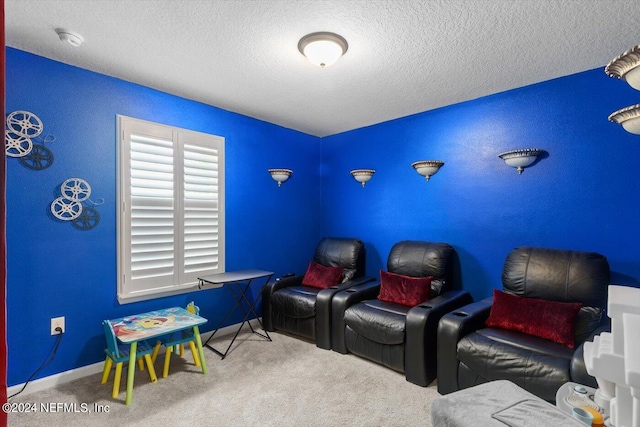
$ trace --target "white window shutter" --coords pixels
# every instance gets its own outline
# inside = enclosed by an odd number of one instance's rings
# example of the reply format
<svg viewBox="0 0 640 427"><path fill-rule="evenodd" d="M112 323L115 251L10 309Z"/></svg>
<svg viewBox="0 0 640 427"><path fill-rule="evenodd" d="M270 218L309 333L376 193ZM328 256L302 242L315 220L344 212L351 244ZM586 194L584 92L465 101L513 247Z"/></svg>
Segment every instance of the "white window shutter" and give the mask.
<svg viewBox="0 0 640 427"><path fill-rule="evenodd" d="M203 144L195 144L196 140L192 139L183 143L183 182L184 186L182 202L183 204L184 218L182 234L184 246L183 271L185 275L182 281L193 282L197 280L197 276L221 272L220 239L221 235L220 194L220 143L213 146L207 146Z"/></svg>
<svg viewBox="0 0 640 427"><path fill-rule="evenodd" d="M156 287L159 281L166 281L166 286L173 286L176 271L175 246L174 164L173 160L174 152L173 141L154 139L131 133L130 140L130 183L131 193L130 204L131 226L131 279L141 284L146 280L150 286Z"/></svg>
<svg viewBox="0 0 640 427"><path fill-rule="evenodd" d="M121 301L130 302L186 291L196 286L198 276L224 271L224 138L118 116L119 134L122 138L119 156L119 197L122 209L118 216L118 259L119 273L118 296Z"/></svg>

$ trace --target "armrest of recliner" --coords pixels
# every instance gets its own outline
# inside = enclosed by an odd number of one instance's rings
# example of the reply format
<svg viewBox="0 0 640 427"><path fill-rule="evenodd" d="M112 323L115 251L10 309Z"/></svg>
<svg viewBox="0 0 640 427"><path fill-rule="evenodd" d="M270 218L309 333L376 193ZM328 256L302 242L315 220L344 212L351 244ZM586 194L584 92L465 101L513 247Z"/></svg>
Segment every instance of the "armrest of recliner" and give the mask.
<svg viewBox="0 0 640 427"><path fill-rule="evenodd" d="M272 319L271 302L271 295L278 290L291 286L301 285L304 276L287 275L276 279L275 281L267 283L262 290L262 323L265 331L274 331Z"/></svg>
<svg viewBox="0 0 640 427"><path fill-rule="evenodd" d="M458 379L458 372L457 343L466 335L476 330L483 328L489 315L492 303L492 298L489 298L464 306L445 315L439 320L437 331L437 359L439 362L437 367L438 387L439 394L446 394L459 390Z"/></svg>
<svg viewBox="0 0 640 427"><path fill-rule="evenodd" d="M339 292L334 295L331 304L332 304L331 315L332 316L331 329L332 349L343 354L348 354L346 347L345 340L345 331L344 314L347 308L356 303L368 299L373 299L378 296L380 288L380 283L376 281L371 281Z"/></svg>
<svg viewBox="0 0 640 427"><path fill-rule="evenodd" d="M405 331L406 335L405 346L405 375L407 380L415 384L426 386L436 377L437 357L437 334L438 324L443 315L473 302L471 295L467 291L453 290L442 294L434 299L426 301L410 309L407 313Z"/></svg>
<svg viewBox="0 0 640 427"><path fill-rule="evenodd" d="M316 299L315 315L316 329L316 345L321 348L329 350L332 348L331 336L332 310L332 302L333 298L337 293L375 280L373 277L359 277L338 285L323 289L318 292Z"/></svg>
<svg viewBox="0 0 640 427"><path fill-rule="evenodd" d="M595 377L591 376L587 371L584 359L584 342L575 349L572 358L570 368L570 373L571 381L581 384L596 388L598 387ZM609 325L598 327L585 341L593 342L594 337L604 332L610 332L611 329Z"/></svg>

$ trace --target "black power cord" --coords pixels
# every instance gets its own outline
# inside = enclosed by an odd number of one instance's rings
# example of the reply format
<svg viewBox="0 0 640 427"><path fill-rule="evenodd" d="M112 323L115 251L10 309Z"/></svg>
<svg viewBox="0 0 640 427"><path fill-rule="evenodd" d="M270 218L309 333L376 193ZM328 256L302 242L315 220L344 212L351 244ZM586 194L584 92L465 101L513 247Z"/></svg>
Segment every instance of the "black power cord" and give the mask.
<svg viewBox="0 0 640 427"><path fill-rule="evenodd" d="M58 337L51 352L51 356L44 362L41 365L29 378L25 383L21 390L14 394L8 397L7 400L11 399L24 391L26 387L33 378L46 366L52 361L53 361L56 355L57 350L61 342L62 336L64 333L60 327L54 328L58 333Z"/></svg>

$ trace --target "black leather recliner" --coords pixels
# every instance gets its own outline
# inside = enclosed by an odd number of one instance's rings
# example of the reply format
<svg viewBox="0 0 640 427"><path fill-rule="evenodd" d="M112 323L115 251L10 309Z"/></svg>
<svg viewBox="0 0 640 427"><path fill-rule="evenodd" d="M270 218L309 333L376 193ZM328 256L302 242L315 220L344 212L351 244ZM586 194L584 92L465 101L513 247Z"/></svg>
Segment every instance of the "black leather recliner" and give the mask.
<svg viewBox="0 0 640 427"><path fill-rule="evenodd" d="M586 372L583 356L583 343L607 328L608 321L604 311L606 307L610 277L609 265L605 257L596 253L528 247L518 247L508 255L503 268L502 279L504 292L523 297L583 304L575 323L575 345L573 349L558 343L520 332L493 327L486 327L485 323L490 314L492 297L469 305L448 314L441 319L438 330L438 392L445 394L493 380L506 379L547 401L554 402L557 389L564 383L571 381L596 387L595 379Z"/></svg>
<svg viewBox="0 0 640 427"><path fill-rule="evenodd" d="M438 322L443 315L473 301L470 294L464 291L452 291L454 248L447 244L416 241L402 241L394 245L388 257L387 268L388 272L414 277L434 276L431 285L431 299L413 307L377 300L380 289L380 282L374 282L354 287L336 294L333 300L333 338L335 351L345 354L350 352L405 374L406 380L421 386L426 386L436 377L436 335Z"/></svg>
<svg viewBox="0 0 640 427"><path fill-rule="evenodd" d="M324 237L319 243L314 254L313 261L326 267L344 267L341 284L324 289L301 285L304 275L279 278L265 286L262 291L263 324L266 331L280 330L315 341L317 346L324 349L331 349L331 300L337 292L374 279L363 277L365 273L365 251L363 242L357 239L337 238L328 238Z"/></svg>

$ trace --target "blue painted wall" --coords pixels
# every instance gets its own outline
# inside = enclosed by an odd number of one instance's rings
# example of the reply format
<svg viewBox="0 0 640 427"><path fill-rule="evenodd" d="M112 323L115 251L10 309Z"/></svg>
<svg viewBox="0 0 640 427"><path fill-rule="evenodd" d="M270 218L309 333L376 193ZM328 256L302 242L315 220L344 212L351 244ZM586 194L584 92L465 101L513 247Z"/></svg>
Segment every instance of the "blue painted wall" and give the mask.
<svg viewBox="0 0 640 427"><path fill-rule="evenodd" d="M17 159L8 158L7 197L9 385L24 382L46 357L56 339L49 335L49 318L65 315L68 329L55 361L40 373L39 378L102 360L104 343L99 321L195 300L210 321L205 330L211 330L222 318L233 301L224 288L120 306L116 299L115 114L122 114L226 137L227 207L227 269L264 268L280 273L303 272L319 238L324 235L360 237L366 243L368 275L377 275L392 245L403 238L450 242L459 254L457 286L470 290L476 300L490 295L491 289L500 287L500 274L505 255L518 244L597 251L609 257L614 282L640 286L640 225L640 178L635 167L640 154L640 138L605 120L612 111L640 102L640 93L598 69L320 139L257 120L7 48L7 112L26 110L36 113L57 141L46 145L56 155L54 165L42 171L26 170ZM94 230L83 232L46 214L61 183L70 176L84 178L92 185L92 199L104 198L105 203L97 207L102 220ZM520 175L496 156L504 150L531 147L546 149L549 154ZM414 160L439 159L446 163L428 184L409 166ZM265 170L272 167L293 168L294 177L278 189ZM374 167L376 174L364 189L349 176L349 169Z"/></svg>
<svg viewBox="0 0 640 427"><path fill-rule="evenodd" d="M292 271L303 272L319 238L320 182L317 167L320 154L320 139L264 122L9 48L7 52L7 113L24 109L38 115L44 124L44 133L54 135L56 141L44 145L54 153L54 165L41 171L26 170L16 158L7 158L8 334L9 357L8 386L22 383L45 360L55 341L50 334L50 317L66 316L66 330L55 360L38 374L38 378L103 360L104 339L101 320L196 301L209 323L202 330L212 330L222 319L233 301L227 289L210 290L121 306L116 300L116 114L124 115L222 136L226 138L226 266L228 270L248 268L268 269L280 274ZM92 186L91 200L104 199L104 204L96 207L102 219L97 227L89 231L78 231L69 223L56 220L47 212L64 180L79 176ZM294 176L279 189L266 170L275 166L294 169ZM241 318L236 316L227 323L239 322Z"/></svg>
<svg viewBox="0 0 640 427"><path fill-rule="evenodd" d="M459 259L457 285L469 290L476 299L489 297L493 288L501 288L501 269L506 256L515 246L526 245L593 251L607 255L613 272L613 282L637 286L640 278L640 225L640 177L637 166L640 155L640 137L627 133L618 125L607 121L608 115L615 110L640 102L640 94L623 82L608 78L601 68L356 130L322 139L322 234L359 236L367 243L367 274L377 275L380 268L386 268L386 259L392 245L399 240L410 239L448 242L456 248ZM519 175L496 156L501 152L520 148L542 148L549 154ZM411 168L411 162L427 159L440 159L446 163L428 183ZM357 168L374 168L377 172L365 188L360 187L348 172Z"/></svg>

